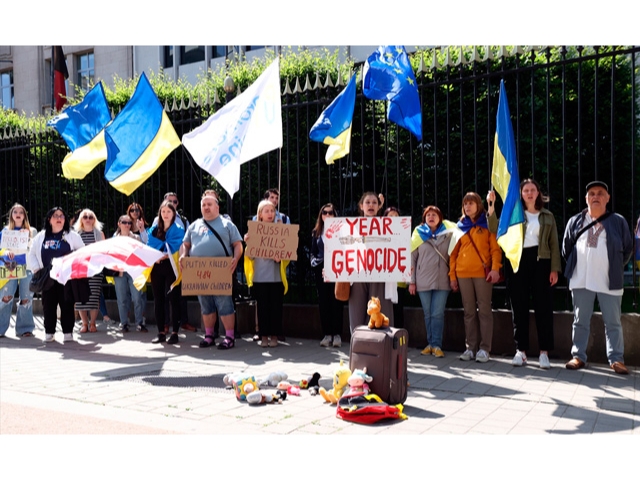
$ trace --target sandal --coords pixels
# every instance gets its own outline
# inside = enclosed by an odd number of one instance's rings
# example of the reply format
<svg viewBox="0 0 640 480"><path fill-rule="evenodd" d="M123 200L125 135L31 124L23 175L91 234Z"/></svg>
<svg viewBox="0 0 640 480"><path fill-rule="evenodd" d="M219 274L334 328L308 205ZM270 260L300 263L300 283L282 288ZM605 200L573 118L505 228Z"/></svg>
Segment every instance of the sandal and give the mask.
<svg viewBox="0 0 640 480"><path fill-rule="evenodd" d="M199 343L199 348L207 348L215 345L214 336L212 335L205 335L203 340Z"/></svg>
<svg viewBox="0 0 640 480"><path fill-rule="evenodd" d="M97 327L95 323L91 323L89 327L89 332L93 333L97 332Z"/></svg>
<svg viewBox="0 0 640 480"><path fill-rule="evenodd" d="M234 338L228 337L225 336L223 341L216 347L219 349L224 350L233 348L235 344L235 342Z"/></svg>

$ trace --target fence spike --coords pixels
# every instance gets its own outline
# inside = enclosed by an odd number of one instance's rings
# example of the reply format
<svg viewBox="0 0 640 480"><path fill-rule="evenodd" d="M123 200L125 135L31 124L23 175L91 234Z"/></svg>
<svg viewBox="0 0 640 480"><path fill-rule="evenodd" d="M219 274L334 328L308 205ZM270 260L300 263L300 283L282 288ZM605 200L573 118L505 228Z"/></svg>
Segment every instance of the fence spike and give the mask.
<svg viewBox="0 0 640 480"><path fill-rule="evenodd" d="M309 76L307 73L306 77L304 89L305 92L312 91L315 89L311 86L309 78Z"/></svg>
<svg viewBox="0 0 640 480"><path fill-rule="evenodd" d="M418 69L416 73L425 73L427 70L425 66L424 59L424 52L421 52L420 57L420 61L418 67Z"/></svg>
<svg viewBox="0 0 640 480"><path fill-rule="evenodd" d="M483 62L486 61L495 59L494 58L494 56L490 46L488 45L484 48L486 48L485 53L485 55L483 59Z"/></svg>
<svg viewBox="0 0 640 480"><path fill-rule="evenodd" d="M283 95L290 95L294 92L291 91L290 85L288 77L285 82L285 87L283 93Z"/></svg>
<svg viewBox="0 0 640 480"><path fill-rule="evenodd" d="M184 97L182 98L181 99L179 110L186 110L187 107L185 106Z"/></svg>
<svg viewBox="0 0 640 480"><path fill-rule="evenodd" d="M316 72L316 77L314 86L313 90L318 90L316 89L322 88L321 85L320 75L319 72Z"/></svg>
<svg viewBox="0 0 640 480"><path fill-rule="evenodd" d="M336 86L344 86L345 84L345 83L342 78L342 75L340 69L338 69L338 75L337 79Z"/></svg>
<svg viewBox="0 0 640 480"><path fill-rule="evenodd" d="M473 46L472 49L472 56L471 54L470 62L472 62L479 63L481 60L478 50L477 46Z"/></svg>
<svg viewBox="0 0 640 480"><path fill-rule="evenodd" d="M329 73L327 73L327 76L326 81L324 87L325 89L330 87L334 87L334 85L331 79L331 77Z"/></svg>
<svg viewBox="0 0 640 480"><path fill-rule="evenodd" d="M523 47L518 45L514 47L513 54L516 55L520 55L518 56L524 55L525 51L524 53Z"/></svg>
<svg viewBox="0 0 640 480"><path fill-rule="evenodd" d="M437 57L437 48L433 48L432 50L433 56L432 54L432 58L431 67L430 65L431 70L438 69L442 66L439 61Z"/></svg>
<svg viewBox="0 0 640 480"><path fill-rule="evenodd" d="M464 51L463 46L460 46L459 49L459 56L455 64L457 66L463 65L468 63L468 62L464 54Z"/></svg>
<svg viewBox="0 0 640 480"><path fill-rule="evenodd" d="M217 104L221 103L218 94L218 88L214 89L214 93L213 104ZM211 106L212 105L209 96L209 106Z"/></svg>
<svg viewBox="0 0 640 480"><path fill-rule="evenodd" d="M448 46L442 48L446 48L445 62L444 65L447 66L453 66L450 55L450 47Z"/></svg>

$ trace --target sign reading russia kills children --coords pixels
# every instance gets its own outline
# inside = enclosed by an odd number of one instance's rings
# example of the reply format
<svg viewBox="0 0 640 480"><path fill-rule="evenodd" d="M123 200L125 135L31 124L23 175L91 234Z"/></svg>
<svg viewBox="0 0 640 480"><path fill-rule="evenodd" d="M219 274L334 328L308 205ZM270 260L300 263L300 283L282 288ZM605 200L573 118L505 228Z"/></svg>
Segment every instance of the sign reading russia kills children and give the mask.
<svg viewBox="0 0 640 480"><path fill-rule="evenodd" d="M293 261L297 260L298 236L299 225L264 222L248 221L248 234L245 253L249 258L263 258L275 260L288 260Z"/></svg>
<svg viewBox="0 0 640 480"><path fill-rule="evenodd" d="M324 265L325 280L331 282L411 282L411 254L410 247L411 217L340 217L325 220L323 237L325 258Z"/></svg>

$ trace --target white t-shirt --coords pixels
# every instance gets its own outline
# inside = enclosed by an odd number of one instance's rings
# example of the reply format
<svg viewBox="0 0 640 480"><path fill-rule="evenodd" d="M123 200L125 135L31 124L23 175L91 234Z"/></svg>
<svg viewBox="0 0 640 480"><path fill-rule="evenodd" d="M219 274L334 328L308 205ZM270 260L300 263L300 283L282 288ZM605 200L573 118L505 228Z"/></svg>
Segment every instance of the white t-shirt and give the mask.
<svg viewBox="0 0 640 480"><path fill-rule="evenodd" d="M527 221L523 247L525 248L537 246L539 245L539 235L540 229L539 216L539 212L531 213L525 210L526 219Z"/></svg>

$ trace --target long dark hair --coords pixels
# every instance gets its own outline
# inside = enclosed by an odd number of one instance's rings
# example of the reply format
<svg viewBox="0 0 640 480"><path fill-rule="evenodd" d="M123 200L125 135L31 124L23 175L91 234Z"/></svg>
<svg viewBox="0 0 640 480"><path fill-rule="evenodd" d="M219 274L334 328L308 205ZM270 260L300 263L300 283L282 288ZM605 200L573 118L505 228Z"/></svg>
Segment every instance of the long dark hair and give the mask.
<svg viewBox="0 0 640 480"><path fill-rule="evenodd" d="M158 210L158 222L156 231L154 236L159 239L164 240L166 237L166 232L161 214L162 209L166 207L170 209L173 213L172 221L170 227L174 223L177 215L177 212L173 203L165 200L163 201Z"/></svg>
<svg viewBox="0 0 640 480"><path fill-rule="evenodd" d="M45 217L44 224L44 229L47 235L53 234L51 225L50 223L51 219L56 211L60 211L64 216L64 223L62 231L68 233L70 229L70 224L68 216L64 210L60 207L54 207L48 211Z"/></svg>
<svg viewBox="0 0 640 480"><path fill-rule="evenodd" d="M145 226L148 225L148 224L145 219L144 215L144 211L142 207L139 203L133 202L127 209L127 210L126 214L132 218L131 215L131 211L133 208L137 208L139 210L139 214L138 218L140 218Z"/></svg>
<svg viewBox="0 0 640 480"><path fill-rule="evenodd" d="M324 228L324 222L322 216L322 211L330 207L333 212L335 218L337 215L337 211L332 203L328 203L323 205L320 209L314 229L312 231L312 235L317 238L321 236Z"/></svg>
<svg viewBox="0 0 640 480"><path fill-rule="evenodd" d="M549 198L543 194L539 183L535 180L531 178L527 178L522 180L520 184L521 202L526 211L526 206L524 201L522 198L522 190L526 184L532 184L536 187L538 191L538 195L535 201L534 207L537 211L541 210L544 206L544 204L549 202Z"/></svg>

